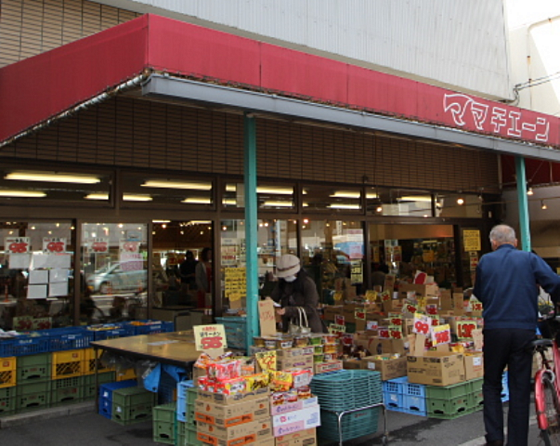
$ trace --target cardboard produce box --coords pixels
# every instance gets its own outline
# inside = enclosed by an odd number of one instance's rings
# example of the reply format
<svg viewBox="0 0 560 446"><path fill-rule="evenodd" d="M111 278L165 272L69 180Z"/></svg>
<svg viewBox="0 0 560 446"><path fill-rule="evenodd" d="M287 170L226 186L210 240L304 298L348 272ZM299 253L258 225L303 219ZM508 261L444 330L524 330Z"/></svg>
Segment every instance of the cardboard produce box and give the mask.
<svg viewBox="0 0 560 446"><path fill-rule="evenodd" d="M323 311L324 319L328 321L334 321L336 315L343 316L343 307L344 306L340 305L333 306L324 306Z"/></svg>
<svg viewBox="0 0 560 446"><path fill-rule="evenodd" d="M304 409L308 407L314 406L318 404L318 399L315 395L314 397L304 399L300 399L294 402L277 405L272 404L272 398L271 401L271 405L270 412L272 416L280 415L285 413Z"/></svg>
<svg viewBox="0 0 560 446"><path fill-rule="evenodd" d="M311 428L305 430L281 436L275 438L276 441L275 446L317 446L316 428Z"/></svg>
<svg viewBox="0 0 560 446"><path fill-rule="evenodd" d="M267 388L263 388L250 392L234 394L235 395L228 395L205 391L199 389L197 399L202 400L213 403L226 404L235 404L251 400L255 400L264 397L270 397L270 391L268 387Z"/></svg>
<svg viewBox="0 0 560 446"><path fill-rule="evenodd" d="M287 358L283 357L277 357L277 370L284 370L292 368L304 368L304 369L313 367L313 355L301 355Z"/></svg>
<svg viewBox="0 0 560 446"><path fill-rule="evenodd" d="M194 406L195 414L195 421L202 422L221 427L229 427L265 418L270 416L269 396L264 396L257 399L252 399L236 404L229 404L211 403L204 399L197 399Z"/></svg>
<svg viewBox="0 0 560 446"><path fill-rule="evenodd" d="M465 374L466 380L470 380L478 378L483 377L484 371L483 352L470 352L469 353L465 353L464 358Z"/></svg>
<svg viewBox="0 0 560 446"><path fill-rule="evenodd" d="M299 410L290 412L272 417L273 433L274 437L282 436L320 426L321 422L319 405L315 405Z"/></svg>
<svg viewBox="0 0 560 446"><path fill-rule="evenodd" d="M438 288L437 284L434 283L430 284L399 284L399 299L406 299L409 292L414 292L416 297L434 296L438 296Z"/></svg>
<svg viewBox="0 0 560 446"><path fill-rule="evenodd" d="M434 351L423 352L423 356L407 356L407 374L410 383L423 384L437 386L446 386L459 383L465 381L465 376L464 359L462 354L448 352Z"/></svg>
<svg viewBox="0 0 560 446"><path fill-rule="evenodd" d="M207 423L201 422L197 422L197 437L200 441L214 445L219 445L230 446L249 443L257 443L260 445L262 441L269 441L272 436L272 421L270 417L260 420L253 421L226 428L217 426Z"/></svg>
<svg viewBox="0 0 560 446"><path fill-rule="evenodd" d="M308 346L306 347L296 347L284 349L277 350L277 359L288 359L301 356L310 355L314 354L314 346Z"/></svg>
<svg viewBox="0 0 560 446"><path fill-rule="evenodd" d="M319 363L315 363L313 367L314 371L314 374L318 374L331 372L341 370L343 369L343 362L340 360L336 360L334 361L325 362Z"/></svg>
<svg viewBox="0 0 560 446"><path fill-rule="evenodd" d="M384 381L408 375L407 374L407 360L406 356L394 359L379 359L374 356L365 357L360 361L364 364L363 368L380 372L382 381Z"/></svg>

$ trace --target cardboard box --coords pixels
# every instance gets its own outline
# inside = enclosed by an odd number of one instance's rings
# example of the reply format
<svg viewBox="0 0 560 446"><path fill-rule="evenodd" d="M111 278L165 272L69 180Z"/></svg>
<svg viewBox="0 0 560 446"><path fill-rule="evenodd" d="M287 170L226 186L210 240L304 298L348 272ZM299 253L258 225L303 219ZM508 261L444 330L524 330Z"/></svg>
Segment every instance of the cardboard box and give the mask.
<svg viewBox="0 0 560 446"><path fill-rule="evenodd" d="M453 310L453 302L451 292L451 290L440 289L440 310L443 311L448 311Z"/></svg>
<svg viewBox="0 0 560 446"><path fill-rule="evenodd" d="M295 402L291 403L287 403L279 405L273 405L271 400L270 414L273 416L280 415L285 413L304 409L318 404L318 397L314 396L306 399L301 399Z"/></svg>
<svg viewBox="0 0 560 446"><path fill-rule="evenodd" d="M465 376L466 380L469 380L479 378L484 376L484 371L483 352L469 352L464 355Z"/></svg>
<svg viewBox="0 0 560 446"><path fill-rule="evenodd" d="M364 365L362 360L360 359L351 359L349 360L343 360L343 368L347 370L360 369L364 369Z"/></svg>
<svg viewBox="0 0 560 446"><path fill-rule="evenodd" d="M343 307L344 306L340 305L333 306L335 305L331 306L324 306L323 311L324 319L328 321L333 321L335 320L335 316L338 315L342 316L343 314Z"/></svg>
<svg viewBox="0 0 560 446"><path fill-rule="evenodd" d="M270 418L249 422L226 428L217 426L207 423L201 422L197 422L197 438L202 441L214 445L223 445L227 446L240 445L248 443L255 443L269 440L272 435L272 422Z"/></svg>
<svg viewBox="0 0 560 446"><path fill-rule="evenodd" d="M252 399L236 404L227 404L211 403L204 399L196 399L194 407L196 421L223 427L229 427L265 418L270 416L270 408L269 397L265 396L257 399Z"/></svg>
<svg viewBox="0 0 560 446"><path fill-rule="evenodd" d="M370 338L368 345L368 349L372 355L379 354L397 353L403 355L405 354L404 341L403 339L394 339L374 338Z"/></svg>
<svg viewBox="0 0 560 446"><path fill-rule="evenodd" d="M407 356L407 374L410 383L423 384L437 386L446 386L459 383L465 381L465 372L463 355L455 353L434 351L429 351L420 356Z"/></svg>
<svg viewBox="0 0 560 446"><path fill-rule="evenodd" d="M270 393L269 388L262 388L251 392L243 393L232 395L227 395L204 391L198 390L198 399L206 401L211 403L226 404L235 404L246 401L258 399L262 397L269 397Z"/></svg>
<svg viewBox="0 0 560 446"><path fill-rule="evenodd" d="M399 299L406 299L409 292L414 292L417 297L434 296L438 296L438 288L437 284L433 283L434 284L399 284Z"/></svg>
<svg viewBox="0 0 560 446"><path fill-rule="evenodd" d="M277 359L287 359L301 356L310 355L314 354L314 346L308 346L306 347L297 347L277 350Z"/></svg>
<svg viewBox="0 0 560 446"><path fill-rule="evenodd" d="M408 375L407 374L407 360L406 356L399 357L401 358L383 360L381 359L375 359L375 357L365 357L360 361L364 364L363 368L370 370L381 372L381 379L384 381Z"/></svg>
<svg viewBox="0 0 560 446"><path fill-rule="evenodd" d="M277 357L277 370L284 370L292 368L313 368L313 355L301 355L299 356L291 357L287 358L283 357Z"/></svg>
<svg viewBox="0 0 560 446"><path fill-rule="evenodd" d="M285 413L286 414L277 415L272 418L273 434L275 437L282 436L320 426L320 409L318 404L304 409Z"/></svg>
<svg viewBox="0 0 560 446"><path fill-rule="evenodd" d="M320 363L315 363L314 366L314 374L318 374L331 372L341 370L343 369L343 362L340 360L334 360L336 361L332 361Z"/></svg>
<svg viewBox="0 0 560 446"><path fill-rule="evenodd" d="M314 446L318 445L316 433L316 428L312 428L305 430L301 431L277 437L276 436L276 441L275 446Z"/></svg>

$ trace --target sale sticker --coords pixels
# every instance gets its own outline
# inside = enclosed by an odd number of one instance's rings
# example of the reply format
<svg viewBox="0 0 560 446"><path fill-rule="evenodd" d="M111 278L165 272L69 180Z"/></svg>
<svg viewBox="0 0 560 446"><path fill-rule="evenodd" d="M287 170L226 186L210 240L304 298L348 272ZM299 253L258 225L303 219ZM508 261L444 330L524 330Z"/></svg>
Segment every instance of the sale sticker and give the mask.
<svg viewBox="0 0 560 446"><path fill-rule="evenodd" d="M30 237L5 237L4 241L4 245L6 250L6 253L11 254L16 254L29 253L31 248Z"/></svg>
<svg viewBox="0 0 560 446"><path fill-rule="evenodd" d="M196 349L199 351L203 351L215 356L223 353L225 347L227 347L227 343L224 325L222 324L216 324L212 325L201 325L193 327L195 340Z"/></svg>
<svg viewBox="0 0 560 446"><path fill-rule="evenodd" d="M430 332L430 327L432 324L431 318L427 315L419 313L414 313L413 331L414 333L421 334L425 336L428 336Z"/></svg>
<svg viewBox="0 0 560 446"><path fill-rule="evenodd" d="M370 302L375 302L377 299L378 295L377 291L371 290L367 290L365 294L365 299Z"/></svg>
<svg viewBox="0 0 560 446"><path fill-rule="evenodd" d="M388 339L390 338L390 332L389 327L378 327L378 337Z"/></svg>
<svg viewBox="0 0 560 446"><path fill-rule="evenodd" d="M477 324L473 321L456 321L457 331L457 338L460 340L471 340L473 337L473 330L477 329Z"/></svg>
<svg viewBox="0 0 560 446"><path fill-rule="evenodd" d="M444 325L440 325L432 327L432 335L431 339L434 346L441 344L447 344L451 342L451 332L449 323Z"/></svg>
<svg viewBox="0 0 560 446"><path fill-rule="evenodd" d="M401 328L401 327L390 326L389 329L389 337L393 339L403 339L403 334Z"/></svg>
<svg viewBox="0 0 560 446"><path fill-rule="evenodd" d="M482 312L483 308L483 306L481 302L477 301L472 301L470 302L471 306L471 310L474 311Z"/></svg>
<svg viewBox="0 0 560 446"><path fill-rule="evenodd" d="M418 310L417 306L409 303L405 303L407 304L403 305L403 313L407 312L405 313L415 314Z"/></svg>
<svg viewBox="0 0 560 446"><path fill-rule="evenodd" d="M67 240L66 238L52 237L43 237L43 253L62 253L66 252Z"/></svg>
<svg viewBox="0 0 560 446"><path fill-rule="evenodd" d="M388 290L384 290L381 294L381 300L383 301L387 301L391 300L391 294Z"/></svg>

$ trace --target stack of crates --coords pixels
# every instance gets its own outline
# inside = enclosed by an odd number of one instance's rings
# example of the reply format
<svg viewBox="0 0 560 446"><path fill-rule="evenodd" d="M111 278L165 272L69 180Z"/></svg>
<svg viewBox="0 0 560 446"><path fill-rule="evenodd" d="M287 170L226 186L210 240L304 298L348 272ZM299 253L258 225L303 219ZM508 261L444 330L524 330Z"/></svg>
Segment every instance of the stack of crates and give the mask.
<svg viewBox="0 0 560 446"><path fill-rule="evenodd" d="M116 378L114 370L104 366L99 359L100 358L95 356L95 351L92 347L84 350L84 357L82 369L83 371L82 383L83 389L83 399L86 400L95 398L96 394L96 379L95 372L97 363L97 380L98 384L102 384L114 382Z"/></svg>
<svg viewBox="0 0 560 446"><path fill-rule="evenodd" d="M112 413L113 391L123 388L136 386L137 384L136 380L127 380L129 381L113 382L100 385L99 392L98 413L108 419L112 419Z"/></svg>
<svg viewBox="0 0 560 446"><path fill-rule="evenodd" d="M431 386L426 386L427 406L427 410L429 418L449 419L453 419L466 414L473 413L472 400L469 396L471 392L471 383L469 381L443 387Z"/></svg>
<svg viewBox="0 0 560 446"><path fill-rule="evenodd" d="M427 416L426 403L426 386L421 384L409 383L407 376L383 382L383 396L385 405L387 409L403 412L415 415L423 416Z"/></svg>
<svg viewBox="0 0 560 446"><path fill-rule="evenodd" d="M63 404L79 402L83 400L84 394L83 375L84 371L85 349L79 349L77 350L72 350L53 352L51 360L52 379L51 386L51 406L55 407Z"/></svg>
<svg viewBox="0 0 560 446"><path fill-rule="evenodd" d="M20 356L17 358L16 377L17 382L15 412L23 412L29 410L45 408L50 407L51 397L51 377L52 373L51 366L51 353L43 353L26 356Z"/></svg>
<svg viewBox="0 0 560 446"><path fill-rule="evenodd" d="M17 357L8 357L6 358L0 358L0 417L4 414L9 414L15 412L15 401L16 403L15 395L17 371Z"/></svg>
<svg viewBox="0 0 560 446"><path fill-rule="evenodd" d="M154 406L157 402L157 394L138 387L126 387L118 389L112 391L112 405L111 420L123 425L128 425L152 419L152 411Z"/></svg>
<svg viewBox="0 0 560 446"><path fill-rule="evenodd" d="M176 410L177 406L176 402L169 403L153 407L152 417L153 421L153 440L156 442L173 445L175 444L176 414Z"/></svg>
<svg viewBox="0 0 560 446"><path fill-rule="evenodd" d="M175 446L193 446L204 445L201 441L197 439L197 433L195 417L195 401L197 397L197 389L193 385L193 381L184 381L177 384L176 420L175 439Z"/></svg>

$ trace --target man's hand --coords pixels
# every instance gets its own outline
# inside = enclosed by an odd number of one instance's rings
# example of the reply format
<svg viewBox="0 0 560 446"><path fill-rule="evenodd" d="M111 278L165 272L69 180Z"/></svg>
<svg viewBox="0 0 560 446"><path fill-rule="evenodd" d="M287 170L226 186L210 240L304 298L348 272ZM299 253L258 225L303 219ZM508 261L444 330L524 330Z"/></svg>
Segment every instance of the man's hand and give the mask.
<svg viewBox="0 0 560 446"><path fill-rule="evenodd" d="M275 310L277 315L279 316L283 316L285 314L286 310L285 308L279 308Z"/></svg>

